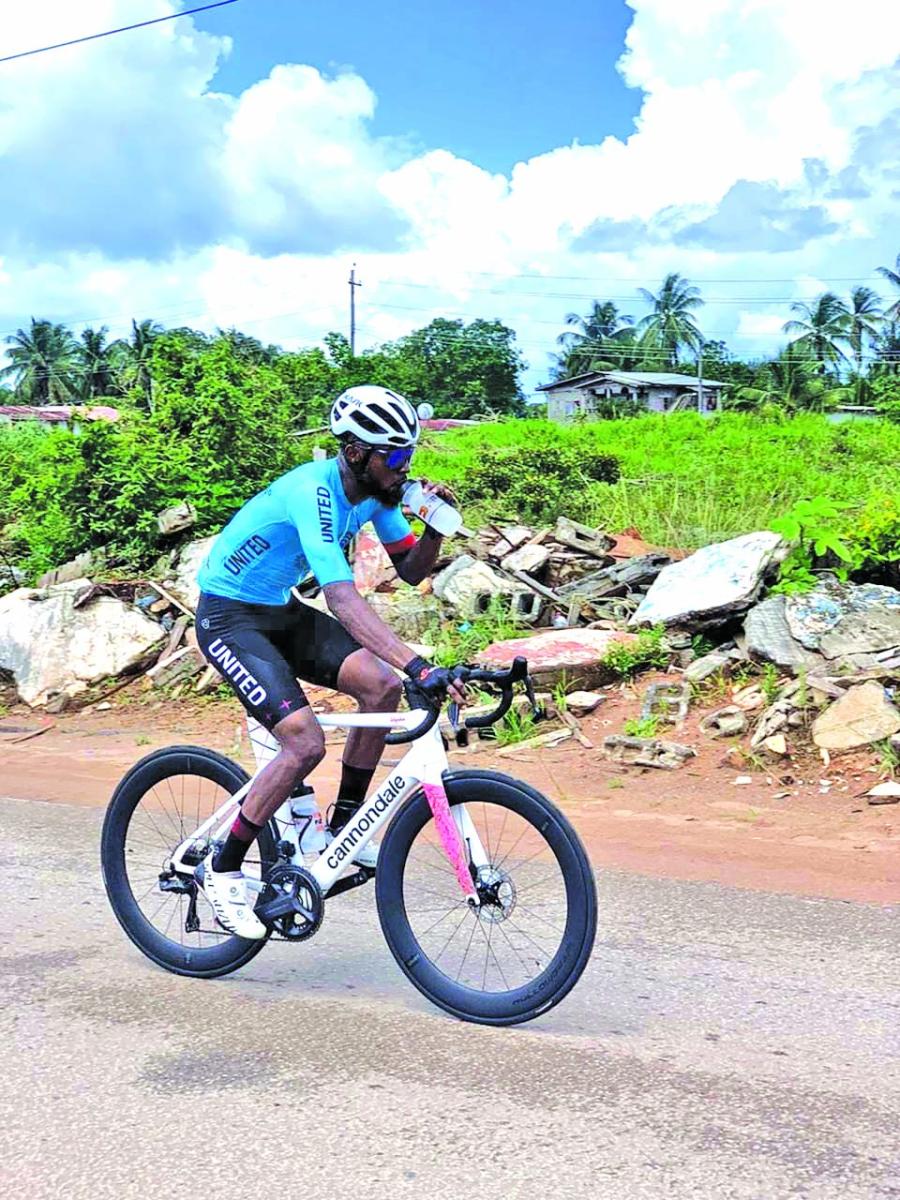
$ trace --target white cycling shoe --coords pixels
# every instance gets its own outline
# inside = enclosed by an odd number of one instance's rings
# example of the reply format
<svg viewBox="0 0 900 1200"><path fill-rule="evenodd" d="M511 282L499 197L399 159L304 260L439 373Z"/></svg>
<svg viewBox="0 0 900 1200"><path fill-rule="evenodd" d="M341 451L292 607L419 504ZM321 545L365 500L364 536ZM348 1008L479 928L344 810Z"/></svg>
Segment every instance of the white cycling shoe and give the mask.
<svg viewBox="0 0 900 1200"><path fill-rule="evenodd" d="M195 878L210 904L218 922L227 932L243 938L256 940L264 938L267 932L266 927L255 914L248 895L246 879L241 871L215 871L211 864L216 851L212 851L195 870Z"/></svg>

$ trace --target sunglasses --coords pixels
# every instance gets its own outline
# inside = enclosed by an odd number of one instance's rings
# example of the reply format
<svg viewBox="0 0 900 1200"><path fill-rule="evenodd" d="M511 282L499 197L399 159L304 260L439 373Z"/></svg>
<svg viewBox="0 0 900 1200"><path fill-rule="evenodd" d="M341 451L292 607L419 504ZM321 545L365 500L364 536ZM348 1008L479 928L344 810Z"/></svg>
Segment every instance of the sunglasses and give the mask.
<svg viewBox="0 0 900 1200"><path fill-rule="evenodd" d="M377 452L383 456L386 466L390 469L395 471L403 469L409 465L414 453L414 447L395 448L385 447L377 447Z"/></svg>

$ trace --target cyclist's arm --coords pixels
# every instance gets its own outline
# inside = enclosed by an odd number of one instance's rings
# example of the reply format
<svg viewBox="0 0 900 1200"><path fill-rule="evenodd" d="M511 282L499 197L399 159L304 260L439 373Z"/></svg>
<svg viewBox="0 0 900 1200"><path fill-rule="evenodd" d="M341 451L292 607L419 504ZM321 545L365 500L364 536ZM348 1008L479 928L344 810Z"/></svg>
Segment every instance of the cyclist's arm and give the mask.
<svg viewBox="0 0 900 1200"><path fill-rule="evenodd" d="M398 509L383 509L373 516L373 525L401 580L412 585L418 584L430 574L438 556L442 540L441 536L427 526L422 537L416 539L406 519Z"/></svg>
<svg viewBox="0 0 900 1200"><path fill-rule="evenodd" d="M392 666L402 669L415 657L415 652L398 637L394 632L375 612L358 592L352 582L337 582L323 586L323 592L330 611L334 616L360 644Z"/></svg>
<svg viewBox="0 0 900 1200"><path fill-rule="evenodd" d="M406 583L416 585L431 574L442 544L442 536L426 525L423 534L398 555L393 553L390 545L385 546L399 576Z"/></svg>

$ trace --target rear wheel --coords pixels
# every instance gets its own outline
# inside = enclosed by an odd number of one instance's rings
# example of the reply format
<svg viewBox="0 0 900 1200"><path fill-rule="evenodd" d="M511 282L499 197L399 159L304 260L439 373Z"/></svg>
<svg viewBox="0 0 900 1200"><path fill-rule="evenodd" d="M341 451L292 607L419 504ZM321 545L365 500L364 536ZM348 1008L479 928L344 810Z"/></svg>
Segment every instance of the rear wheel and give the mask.
<svg viewBox="0 0 900 1200"><path fill-rule="evenodd" d="M107 811L101 838L101 863L105 887L114 913L130 939L154 962L172 972L197 977L211 977L226 974L245 964L261 950L267 939L249 940L230 935L219 926L203 894L191 880L173 876L161 884L165 864L176 847L250 778L241 767L214 751L198 747L176 746L157 751L137 763L119 783ZM248 854L244 869L248 878L265 879L277 860L274 837L266 825Z"/></svg>
<svg viewBox="0 0 900 1200"><path fill-rule="evenodd" d="M481 901L480 908L470 908L441 846L428 802L421 792L413 796L390 825L380 847L376 886L379 917L389 947L404 973L432 1002L461 1019L496 1025L514 1024L532 1019L558 1004L577 982L590 957L596 930L596 890L592 870L578 836L566 818L545 796L523 783L491 771L459 771L444 775L450 805L464 804L490 862L472 873Z"/></svg>

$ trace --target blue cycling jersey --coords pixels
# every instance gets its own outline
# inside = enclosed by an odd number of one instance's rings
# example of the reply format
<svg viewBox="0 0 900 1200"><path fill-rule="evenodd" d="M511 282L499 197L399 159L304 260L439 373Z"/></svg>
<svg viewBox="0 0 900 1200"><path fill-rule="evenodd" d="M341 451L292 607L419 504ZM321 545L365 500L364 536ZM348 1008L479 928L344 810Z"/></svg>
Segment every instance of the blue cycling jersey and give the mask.
<svg viewBox="0 0 900 1200"><path fill-rule="evenodd" d="M398 508L389 508L371 497L353 506L343 490L337 458L305 463L284 475L245 504L220 533L199 573L198 582L202 592L255 604L287 604L292 586L313 574L320 585L354 579L345 553L349 542L366 522L371 521L379 538L391 551L402 547L404 542L413 540L409 524Z"/></svg>

